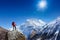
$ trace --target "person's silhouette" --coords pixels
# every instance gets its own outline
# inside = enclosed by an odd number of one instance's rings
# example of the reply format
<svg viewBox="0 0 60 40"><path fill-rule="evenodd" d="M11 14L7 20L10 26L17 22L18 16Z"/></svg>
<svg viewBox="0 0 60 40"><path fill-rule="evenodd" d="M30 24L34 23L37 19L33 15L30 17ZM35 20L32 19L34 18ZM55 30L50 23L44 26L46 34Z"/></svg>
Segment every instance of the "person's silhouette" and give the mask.
<svg viewBox="0 0 60 40"><path fill-rule="evenodd" d="M16 30L16 23L14 22L12 22L13 30Z"/></svg>

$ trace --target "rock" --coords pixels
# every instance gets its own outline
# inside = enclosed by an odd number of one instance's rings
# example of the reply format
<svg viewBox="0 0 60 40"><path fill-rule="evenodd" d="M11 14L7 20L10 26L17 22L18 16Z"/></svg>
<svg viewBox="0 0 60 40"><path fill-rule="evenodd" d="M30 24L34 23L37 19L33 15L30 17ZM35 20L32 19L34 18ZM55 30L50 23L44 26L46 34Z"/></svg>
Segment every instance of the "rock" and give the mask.
<svg viewBox="0 0 60 40"><path fill-rule="evenodd" d="M4 29L5 28L0 27L0 40L8 40L8 38L7 34L8 30Z"/></svg>
<svg viewBox="0 0 60 40"><path fill-rule="evenodd" d="M14 30L8 32L8 40L26 40L24 35L16 30L12 31Z"/></svg>

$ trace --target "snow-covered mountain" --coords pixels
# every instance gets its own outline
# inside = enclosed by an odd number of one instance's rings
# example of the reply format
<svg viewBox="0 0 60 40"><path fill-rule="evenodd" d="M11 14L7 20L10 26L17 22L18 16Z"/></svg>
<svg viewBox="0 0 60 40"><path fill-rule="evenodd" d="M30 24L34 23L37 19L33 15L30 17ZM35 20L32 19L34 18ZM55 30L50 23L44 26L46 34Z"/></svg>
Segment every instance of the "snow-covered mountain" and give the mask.
<svg viewBox="0 0 60 40"><path fill-rule="evenodd" d="M37 34L31 40L33 39L37 40L38 39L38 40L60 40L60 17L59 17L56 19L45 25L41 32L41 30L39 34ZM39 36L38 36L39 35ZM37 37L38 37L38 38Z"/></svg>
<svg viewBox="0 0 60 40"><path fill-rule="evenodd" d="M39 19L27 19L22 25L21 23L20 30L22 30L23 34L25 34L27 36L32 33L30 32L35 29L36 31L37 32L41 30L46 23Z"/></svg>
<svg viewBox="0 0 60 40"><path fill-rule="evenodd" d="M54 29L55 30L58 31L60 28L60 18L58 18L54 20L46 25L46 29L45 33L47 30L48 33L52 33Z"/></svg>
<svg viewBox="0 0 60 40"><path fill-rule="evenodd" d="M29 39L34 40L32 39L37 40L60 40L60 17L58 17L58 18L48 23L46 23L43 21L39 19L28 19L23 23L19 26L17 26L17 29L21 31L19 32L22 32L28 39L29 35L32 36L30 35L34 29L36 31L36 35L35 35L31 38Z"/></svg>

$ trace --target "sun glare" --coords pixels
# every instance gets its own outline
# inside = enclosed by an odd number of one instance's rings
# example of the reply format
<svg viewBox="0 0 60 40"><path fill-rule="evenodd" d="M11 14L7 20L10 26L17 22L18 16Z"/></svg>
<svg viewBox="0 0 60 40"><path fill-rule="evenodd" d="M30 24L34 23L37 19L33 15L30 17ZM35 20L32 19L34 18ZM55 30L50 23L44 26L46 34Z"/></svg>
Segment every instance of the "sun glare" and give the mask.
<svg viewBox="0 0 60 40"><path fill-rule="evenodd" d="M42 2L41 0L38 4L38 8L40 9L42 9L46 8L47 4L47 2L42 0Z"/></svg>

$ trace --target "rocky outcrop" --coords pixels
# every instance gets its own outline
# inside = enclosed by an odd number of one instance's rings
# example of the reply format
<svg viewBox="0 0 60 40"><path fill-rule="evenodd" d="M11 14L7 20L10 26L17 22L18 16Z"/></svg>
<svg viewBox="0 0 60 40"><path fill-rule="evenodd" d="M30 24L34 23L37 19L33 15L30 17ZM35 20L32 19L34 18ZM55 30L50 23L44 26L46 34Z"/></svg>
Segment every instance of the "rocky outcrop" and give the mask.
<svg viewBox="0 0 60 40"><path fill-rule="evenodd" d="M21 33L17 31L19 30L16 30L12 31L14 30L10 31L5 29L1 27L0 28L0 40L26 40L26 39L24 35Z"/></svg>
<svg viewBox="0 0 60 40"><path fill-rule="evenodd" d="M8 35L7 37L8 30L4 29L5 28L0 27L0 40L8 40Z"/></svg>
<svg viewBox="0 0 60 40"><path fill-rule="evenodd" d="M8 40L25 40L25 36L21 33L16 30L11 30L13 31L9 31L8 34Z"/></svg>

